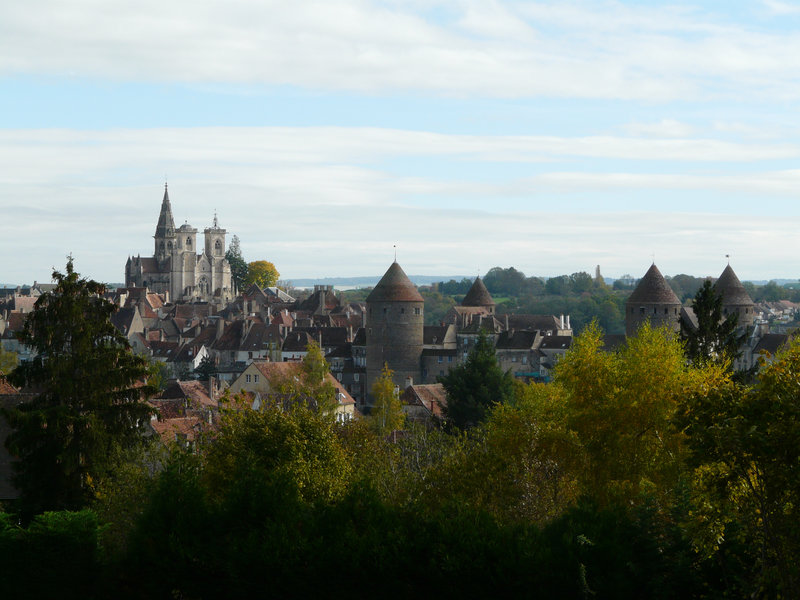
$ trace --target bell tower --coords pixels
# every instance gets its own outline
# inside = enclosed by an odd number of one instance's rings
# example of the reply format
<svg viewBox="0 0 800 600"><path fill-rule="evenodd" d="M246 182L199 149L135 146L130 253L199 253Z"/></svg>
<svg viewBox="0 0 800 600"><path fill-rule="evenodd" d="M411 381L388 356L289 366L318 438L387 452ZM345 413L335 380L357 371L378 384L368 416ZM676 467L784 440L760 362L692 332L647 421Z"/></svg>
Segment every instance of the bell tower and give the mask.
<svg viewBox="0 0 800 600"><path fill-rule="evenodd" d="M154 237L155 245L154 255L159 265L163 265L171 255L176 242L175 227L168 192L167 184L165 182L165 189L161 208L156 230Z"/></svg>

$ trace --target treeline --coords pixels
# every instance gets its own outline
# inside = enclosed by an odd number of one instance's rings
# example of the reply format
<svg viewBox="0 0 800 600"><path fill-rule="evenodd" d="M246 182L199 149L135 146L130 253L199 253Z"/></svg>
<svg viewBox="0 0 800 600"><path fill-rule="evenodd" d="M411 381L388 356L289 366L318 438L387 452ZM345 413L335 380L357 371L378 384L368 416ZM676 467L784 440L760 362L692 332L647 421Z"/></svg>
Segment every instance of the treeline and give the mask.
<svg viewBox="0 0 800 600"><path fill-rule="evenodd" d="M55 573L86 597L252 597L359 596L493 596L581 598L688 598L797 597L800 592L800 477L795 466L800 463L800 345L795 345L773 363L762 367L756 384L733 383L725 363L688 364L680 341L667 331L644 328L615 353L602 352L602 330L589 325L555 369L553 383L524 385L500 379L491 385L448 386L452 408L468 397L484 409L459 429L446 420L441 427L403 424L389 435L370 417L345 424L303 408L225 409L218 429L191 448L149 449L126 460L101 481L93 482L90 512L44 514L22 528L12 516L0 520L0 563L15 566L2 572L4 588L21 595L38 585L39 561L23 562L47 541L71 553L68 572L57 565ZM468 361L472 379L485 369L488 382L496 365L477 357Z"/></svg>

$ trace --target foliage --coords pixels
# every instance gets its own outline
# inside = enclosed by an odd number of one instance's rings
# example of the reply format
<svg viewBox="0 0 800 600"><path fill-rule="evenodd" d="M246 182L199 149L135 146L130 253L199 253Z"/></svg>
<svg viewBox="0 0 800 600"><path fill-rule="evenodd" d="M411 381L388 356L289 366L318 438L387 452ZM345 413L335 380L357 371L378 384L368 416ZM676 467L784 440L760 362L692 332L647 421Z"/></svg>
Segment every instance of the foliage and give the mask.
<svg viewBox="0 0 800 600"><path fill-rule="evenodd" d="M212 496L221 498L259 480L261 486L277 486L308 502L326 502L340 498L346 489L350 467L347 457L332 428L330 421L321 415L302 406L294 406L289 411L267 405L263 410L226 410L223 416L220 430L215 440L206 449L203 461L203 481Z"/></svg>
<svg viewBox="0 0 800 600"><path fill-rule="evenodd" d="M454 299L448 296L444 296L438 292L432 292L421 290L420 292L424 300L424 306L425 324L430 325L436 325L440 324L449 310L456 304Z"/></svg>
<svg viewBox="0 0 800 600"><path fill-rule="evenodd" d="M698 386L711 375L686 367L680 342L667 329L653 329L647 324L615 354L602 351L602 331L594 324L586 328L574 341L571 349L557 365L553 381L563 394L567 429L575 433L582 449L583 467L580 477L582 491L604 504L620 501L629 502L644 492L664 497L670 494L680 477L682 458L681 435L671 427L671 420L683 395Z"/></svg>
<svg viewBox="0 0 800 600"><path fill-rule="evenodd" d="M698 545L708 553L723 550L739 537L755 548L755 579L749 592L785 597L798 597L800 590L800 510L797 500L800 495L800 345L797 341L771 364L763 367L757 382L750 387L726 381L696 390L682 405L677 421L686 433L695 471L695 489L698 496L695 533Z"/></svg>
<svg viewBox="0 0 800 600"><path fill-rule="evenodd" d="M74 272L72 258L67 261L66 274L53 272L56 289L39 297L18 339L36 351L38 356L14 369L10 379L14 385L42 390L35 399L4 411L14 430L7 440L7 446L16 457L14 481L21 493L20 503L23 514L30 516L51 509L79 509L85 507L94 496L95 485L113 468L120 451L142 443L141 424L152 412L140 399L153 390L140 382L148 373L147 360L132 353L126 340L109 320L116 307L103 298L104 285L84 279Z"/></svg>
<svg viewBox="0 0 800 600"><path fill-rule="evenodd" d="M248 263L248 268L247 273L244 279L244 283L243 288L246 288L255 283L261 288L273 287L279 279L280 275L273 263L264 260L260 260Z"/></svg>
<svg viewBox="0 0 800 600"><path fill-rule="evenodd" d="M8 350L5 350L0 344L0 375L7 375L18 365L18 356L16 352Z"/></svg>
<svg viewBox="0 0 800 600"><path fill-rule="evenodd" d="M230 265L232 279L237 290L243 291L248 273L248 264L243 258L240 245L240 241L237 235L233 235L231 242L225 256L226 259Z"/></svg>
<svg viewBox="0 0 800 600"><path fill-rule="evenodd" d="M0 512L0 588L5 598L47 598L52 597L81 599L94 596L98 591L98 572L101 566L99 549L100 525L97 517L90 509L77 512L47 512L37 516L27 527L18 526L11 515Z"/></svg>
<svg viewBox="0 0 800 600"><path fill-rule="evenodd" d="M374 401L370 419L373 427L378 435L384 435L396 430L401 429L405 420L405 415L402 408L402 403L398 395L398 391L393 381L393 372L385 362L380 377L374 382L371 390Z"/></svg>
<svg viewBox="0 0 800 600"><path fill-rule="evenodd" d="M738 316L735 312L723 319L722 306L722 297L718 295L710 281L706 280L695 295L692 304L697 321L697 329L681 319L681 337L684 342L686 357L696 364L714 362L730 366L737 356L742 343L746 334L737 335Z"/></svg>
<svg viewBox="0 0 800 600"><path fill-rule="evenodd" d="M200 363L194 371L195 376L201 381L208 381L209 379L217 374L217 366L215 360L211 355L207 355L202 359Z"/></svg>
<svg viewBox="0 0 800 600"><path fill-rule="evenodd" d="M471 427L483 421L493 405L510 401L514 394L513 376L508 372L503 372L496 359L494 343L482 332L475 345L470 352L465 362L452 369L444 376L439 378L447 393L447 418L452 425L461 428Z"/></svg>

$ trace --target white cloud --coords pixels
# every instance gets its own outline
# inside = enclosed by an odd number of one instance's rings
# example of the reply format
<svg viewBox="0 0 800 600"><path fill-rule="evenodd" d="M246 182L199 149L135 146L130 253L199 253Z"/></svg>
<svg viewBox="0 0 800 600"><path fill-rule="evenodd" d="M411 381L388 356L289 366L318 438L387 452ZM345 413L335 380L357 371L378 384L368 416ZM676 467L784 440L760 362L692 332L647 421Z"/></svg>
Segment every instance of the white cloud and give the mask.
<svg viewBox="0 0 800 600"><path fill-rule="evenodd" d="M661 121L653 123L630 123L623 128L630 134L636 136L677 138L685 138L691 136L694 129L689 125L674 119L662 119Z"/></svg>
<svg viewBox="0 0 800 600"><path fill-rule="evenodd" d="M800 40L794 32L764 33L699 10L656 7L630 7L620 3L518 3L507 1L484 2L460 0L441 3L454 17L450 20L434 19L418 3L384 3L350 0L279 2L196 0L121 2L93 0L31 0L25 3L6 2L0 6L0 74L41 74L140 81L237 82L380 93L405 90L454 95L525 97L533 96L665 100L716 96L797 98L800 94L796 80L800 65Z"/></svg>

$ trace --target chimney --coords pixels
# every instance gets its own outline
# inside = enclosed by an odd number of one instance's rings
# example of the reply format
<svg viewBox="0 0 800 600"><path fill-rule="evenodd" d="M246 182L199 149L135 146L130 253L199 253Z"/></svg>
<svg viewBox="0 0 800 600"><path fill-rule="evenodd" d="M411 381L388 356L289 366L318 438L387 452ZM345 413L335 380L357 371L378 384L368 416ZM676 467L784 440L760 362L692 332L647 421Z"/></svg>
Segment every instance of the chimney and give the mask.
<svg viewBox="0 0 800 600"><path fill-rule="evenodd" d="M509 328L509 318L507 313L505 316L505 327L507 331Z"/></svg>
<svg viewBox="0 0 800 600"><path fill-rule="evenodd" d="M215 396L214 389L215 378L213 376L209 376L208 383L208 393L211 400L213 402L215 398L213 397Z"/></svg>
<svg viewBox="0 0 800 600"><path fill-rule="evenodd" d="M566 325L567 329L571 329L570 321L570 317L568 314L566 317Z"/></svg>
<svg viewBox="0 0 800 600"><path fill-rule="evenodd" d="M224 331L224 321L222 318L218 318L217 321L215 340L219 340L222 336Z"/></svg>
<svg viewBox="0 0 800 600"><path fill-rule="evenodd" d="M412 386L413 384L413 377L409 376L408 375L405 379L404 389L408 389L407 388Z"/></svg>
<svg viewBox="0 0 800 600"><path fill-rule="evenodd" d="M565 325L564 315L562 313L560 316L560 328L563 329L564 329Z"/></svg>

